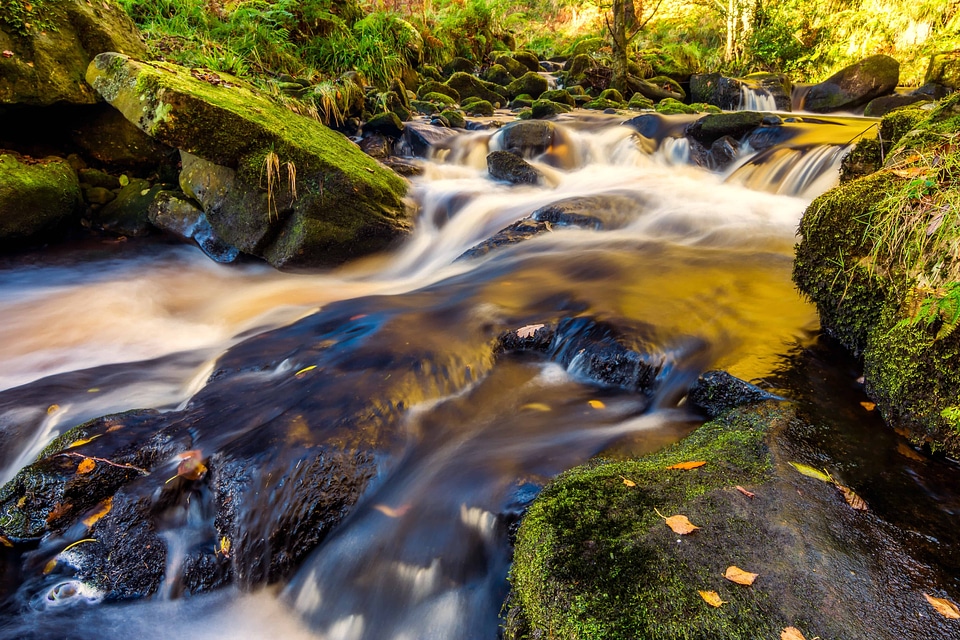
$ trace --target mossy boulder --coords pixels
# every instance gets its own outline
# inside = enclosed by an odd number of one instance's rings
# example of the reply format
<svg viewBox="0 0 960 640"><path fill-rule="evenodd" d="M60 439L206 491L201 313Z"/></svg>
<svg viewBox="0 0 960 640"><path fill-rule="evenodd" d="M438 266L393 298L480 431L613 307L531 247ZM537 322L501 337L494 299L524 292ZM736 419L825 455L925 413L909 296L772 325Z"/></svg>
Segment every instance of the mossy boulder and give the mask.
<svg viewBox="0 0 960 640"><path fill-rule="evenodd" d="M660 75L649 78L647 81L665 91L668 91L681 97L677 99L682 100L686 98L686 93L677 81L667 76Z"/></svg>
<svg viewBox="0 0 960 640"><path fill-rule="evenodd" d="M9 19L12 14L0 17L0 48L13 54L0 56L0 105L18 104L40 106L63 102L78 104L94 104L101 99L85 80L86 70L93 57L102 52L114 51L136 56L146 56L146 50L133 23L120 5L113 0L90 2L82 0L62 0L58 2L39 3L30 21L48 26L18 29ZM13 5L4 3L0 13L12 12Z"/></svg>
<svg viewBox="0 0 960 640"><path fill-rule="evenodd" d="M499 52L490 56L498 64L504 67L512 77L511 80L520 77L530 70L523 64L514 58L510 52Z"/></svg>
<svg viewBox="0 0 960 640"><path fill-rule="evenodd" d="M692 102L700 102L714 105L727 110L737 109L740 103L742 82L737 79L724 76L718 73L711 73L707 74L695 74L690 77L690 97Z"/></svg>
<svg viewBox="0 0 960 640"><path fill-rule="evenodd" d="M576 102L573 96L565 89L547 90L539 96L539 99L544 100L548 100L566 105L572 107L576 107Z"/></svg>
<svg viewBox="0 0 960 640"><path fill-rule="evenodd" d="M441 112L440 116L446 119L450 127L455 128L464 128L466 125L465 117L462 111L452 109L448 109Z"/></svg>
<svg viewBox="0 0 960 640"><path fill-rule="evenodd" d="M430 100L429 95L433 93L438 93L446 96L453 100L452 104L460 103L461 97L458 91L443 83L431 80L422 84L418 90L418 95L425 100Z"/></svg>
<svg viewBox="0 0 960 640"><path fill-rule="evenodd" d="M567 80L568 84L575 84L584 78L587 71L596 66L596 62L589 55L583 54L576 54L564 64L564 70L567 75Z"/></svg>
<svg viewBox="0 0 960 640"><path fill-rule="evenodd" d="M626 102L621 92L616 89L611 88L605 90L600 93L599 98L603 100L607 100L618 103Z"/></svg>
<svg viewBox="0 0 960 640"><path fill-rule="evenodd" d="M488 117L493 116L495 112L494 106L488 100L474 100L463 106L463 109L472 116Z"/></svg>
<svg viewBox="0 0 960 640"><path fill-rule="evenodd" d="M393 111L386 111L373 116L364 124L363 128L365 132L376 132L392 138L399 138L402 134L404 130L404 124L398 116Z"/></svg>
<svg viewBox="0 0 960 640"><path fill-rule="evenodd" d="M763 124L764 115L762 113L747 111L733 112L707 115L697 120L687 128L687 135L703 145L708 147L718 140L726 135L739 140Z"/></svg>
<svg viewBox="0 0 960 640"><path fill-rule="evenodd" d="M533 102L531 106L531 117L535 119L543 119L553 117L557 115L571 111L572 107L562 103L541 99Z"/></svg>
<svg viewBox="0 0 960 640"><path fill-rule="evenodd" d="M667 98L662 100L655 105L655 110L659 113L667 115L686 114L693 114L698 112L697 108L691 105L687 105L673 98Z"/></svg>
<svg viewBox="0 0 960 640"><path fill-rule="evenodd" d="M885 153L885 169L841 184L812 202L802 217L793 277L801 291L817 305L823 329L863 359L866 390L886 420L910 433L914 441L943 449L955 455L960 451L960 376L954 363L960 359L960 332L953 331L957 323L950 311L956 293L951 248L960 242L960 232L952 221L945 220L938 212L957 197L957 186L934 169L922 158L938 156L938 167L960 167L960 155L945 140L960 131L960 95L946 100L918 124L909 108L888 115L888 131L902 131L899 142Z"/></svg>
<svg viewBox="0 0 960 640"><path fill-rule="evenodd" d="M461 102L469 97L474 97L489 101L491 104L498 105L507 104L506 91L502 88L494 84L483 81L470 74L462 72L455 73L447 80L446 85L456 91L460 97Z"/></svg>
<svg viewBox="0 0 960 640"><path fill-rule="evenodd" d="M924 78L924 84L933 83L939 85L948 87L955 90L960 89L960 51L954 51L939 53L931 56Z"/></svg>
<svg viewBox="0 0 960 640"><path fill-rule="evenodd" d="M104 98L144 132L166 144L236 172L233 186L217 206L204 207L208 220L223 240L282 269L308 268L337 263L382 248L410 230L410 223L401 199L406 190L406 182L359 151L347 138L308 118L298 116L262 96L235 78L225 78L210 72L192 72L170 63L141 63L120 54L110 53L97 56L88 69L87 80ZM268 171L274 176L270 182L262 178Z"/></svg>
<svg viewBox="0 0 960 640"><path fill-rule="evenodd" d="M922 95L906 95L894 94L873 99L864 107L864 116L869 117L881 117L896 109L916 104L930 102L930 99Z"/></svg>
<svg viewBox="0 0 960 640"><path fill-rule="evenodd" d="M148 235L152 230L152 226L149 221L148 210L155 197L162 187L158 185L153 188L147 180L134 178L121 188L116 197L102 208L90 214L91 220L100 228L116 235L136 237Z"/></svg>
<svg viewBox="0 0 960 640"><path fill-rule="evenodd" d="M654 102L648 98L639 93L634 93L627 104L627 109L640 110L654 109Z"/></svg>
<svg viewBox="0 0 960 640"><path fill-rule="evenodd" d="M430 92L423 95L423 100L432 103L446 107L458 105L459 99L455 99L446 94L437 92Z"/></svg>
<svg viewBox="0 0 960 640"><path fill-rule="evenodd" d="M528 71L535 72L544 71L537 56L537 55L529 51L517 51L512 53L512 57L519 63L523 65Z"/></svg>
<svg viewBox="0 0 960 640"><path fill-rule="evenodd" d="M482 76L484 80L502 86L506 86L513 82L515 78L502 64L497 63L488 68L483 74Z"/></svg>
<svg viewBox="0 0 960 640"><path fill-rule="evenodd" d="M445 77L449 77L456 73L466 73L470 74L475 73L477 69L475 63L463 57L456 57L443 65L442 72Z"/></svg>
<svg viewBox="0 0 960 640"><path fill-rule="evenodd" d="M488 172L491 177L514 184L538 184L542 179L542 173L518 155L507 151L493 151L486 157Z"/></svg>
<svg viewBox="0 0 960 640"><path fill-rule="evenodd" d="M53 227L77 213L81 204L81 193L77 175L69 163L59 158L50 158L35 160L3 152L0 156L0 241L26 238Z"/></svg>
<svg viewBox="0 0 960 640"><path fill-rule="evenodd" d="M618 109L623 107L622 103L602 98L596 98L587 102L583 106L584 109L595 110Z"/></svg>
<svg viewBox="0 0 960 640"><path fill-rule="evenodd" d="M523 94L529 95L535 99L537 98L548 89L548 82L544 77L533 71L529 71L519 78L511 82L506 88L507 97L513 98Z"/></svg>
<svg viewBox="0 0 960 640"><path fill-rule="evenodd" d="M822 82L812 86L804 97L803 109L818 113L855 109L866 104L873 99L893 92L899 82L899 63L889 56L878 54L864 59L841 70Z"/></svg>
<svg viewBox="0 0 960 640"><path fill-rule="evenodd" d="M909 615L923 602L923 590L937 587L943 579L920 571L899 582L903 565L913 565L907 539L894 537L877 519L849 507L832 484L801 475L788 462L822 465L815 447L796 444L811 428L810 419L791 404L767 402L730 410L661 453L626 461L596 460L565 473L549 484L526 512L519 527L510 579L512 591L505 604L504 637L508 640L524 638L741 640L776 639L786 627L797 627L809 638L942 638L949 621ZM751 587L740 586L723 578L731 565L760 575ZM665 517L684 514L698 528L688 535L677 535L665 524ZM717 608L705 604L700 591L716 591L725 603ZM706 461L703 467L686 471L667 468L686 461ZM890 590L891 579L899 583L895 593ZM857 602L855 614L846 605Z"/></svg>

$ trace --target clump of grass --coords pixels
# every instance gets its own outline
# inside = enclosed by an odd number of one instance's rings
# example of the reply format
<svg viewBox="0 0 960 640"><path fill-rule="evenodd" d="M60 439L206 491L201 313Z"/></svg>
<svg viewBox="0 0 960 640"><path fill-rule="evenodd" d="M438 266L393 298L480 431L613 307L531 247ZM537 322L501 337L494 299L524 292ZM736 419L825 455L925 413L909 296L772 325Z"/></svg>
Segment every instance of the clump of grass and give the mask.
<svg viewBox="0 0 960 640"><path fill-rule="evenodd" d="M0 0L0 22L8 27L14 32L20 35L26 35L46 30L56 30L56 16L59 0Z"/></svg>

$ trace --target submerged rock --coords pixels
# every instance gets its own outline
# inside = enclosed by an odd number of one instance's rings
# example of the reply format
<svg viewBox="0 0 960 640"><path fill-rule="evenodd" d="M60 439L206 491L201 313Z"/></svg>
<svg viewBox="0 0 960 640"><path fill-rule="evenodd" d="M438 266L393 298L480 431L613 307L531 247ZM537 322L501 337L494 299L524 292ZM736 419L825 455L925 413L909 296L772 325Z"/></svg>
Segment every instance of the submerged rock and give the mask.
<svg viewBox="0 0 960 640"><path fill-rule="evenodd" d="M885 55L873 55L843 69L824 81L811 87L804 98L802 108L809 111L820 113L854 109L864 105L873 99L891 93L896 87L899 80L899 63L894 59Z"/></svg>
<svg viewBox="0 0 960 640"><path fill-rule="evenodd" d="M925 604L923 593L936 593L943 588L935 571L911 558L904 536L870 514L850 507L832 484L801 475L788 462L818 465L816 450L794 445L795 438L809 429L807 420L790 404L765 403L731 411L697 429L683 441L656 454L622 462L594 461L563 474L546 488L527 511L518 530L505 615L505 638L580 637L585 628L593 638L709 638L719 640L777 638L785 627L797 627L808 637L900 639L906 637L931 640L947 636L950 621L936 615L915 615ZM760 575L751 586L741 586L723 578L730 565ZM688 535L677 535L665 524L665 517L684 514L697 528ZM700 593L714 590L725 603L716 608L706 604ZM707 462L696 470L671 470L668 466L689 461Z"/></svg>
<svg viewBox="0 0 960 640"><path fill-rule="evenodd" d="M77 175L69 163L59 158L48 158L40 160L29 159L13 154L0 154L0 240L26 238L52 227L77 213L81 204L81 194Z"/></svg>
<svg viewBox="0 0 960 640"><path fill-rule="evenodd" d="M493 178L515 184L538 184L543 177L541 172L517 155L508 151L492 151L486 158L489 173Z"/></svg>
<svg viewBox="0 0 960 640"><path fill-rule="evenodd" d="M213 228L228 243L247 253L261 257L276 267L290 269L333 264L380 249L410 231L410 222L401 199L407 187L403 180L362 153L342 135L276 105L233 78L226 79L211 72L192 72L168 63L141 63L117 54L101 54L88 68L88 82L143 131L164 143L234 172L233 183L221 199L213 201L198 197Z"/></svg>

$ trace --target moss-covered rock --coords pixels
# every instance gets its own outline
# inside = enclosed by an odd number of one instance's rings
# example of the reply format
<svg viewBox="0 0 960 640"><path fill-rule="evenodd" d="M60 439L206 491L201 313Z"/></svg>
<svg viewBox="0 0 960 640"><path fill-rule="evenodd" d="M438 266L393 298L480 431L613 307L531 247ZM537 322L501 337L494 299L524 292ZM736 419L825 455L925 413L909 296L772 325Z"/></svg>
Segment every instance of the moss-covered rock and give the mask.
<svg viewBox="0 0 960 640"><path fill-rule="evenodd" d="M112 51L144 57L146 50L132 21L115 1L89 2L82 0L62 0L58 2L38 3L37 10L48 15L33 15L29 20L34 23L49 23L48 28L26 28L21 32L5 20L9 15L0 18L0 48L13 54L0 56L0 104L48 105L60 102L79 104L94 104L101 99L85 80L85 73L92 58L101 52ZM5 3L0 11L7 13L13 7Z"/></svg>
<svg viewBox="0 0 960 640"><path fill-rule="evenodd" d="M618 103L626 102L621 92L616 89L611 88L605 90L600 93L599 98L603 100L607 100Z"/></svg>
<svg viewBox="0 0 960 640"><path fill-rule="evenodd" d="M639 93L634 93L627 104L628 109L641 110L654 109L654 102L648 98Z"/></svg>
<svg viewBox="0 0 960 640"><path fill-rule="evenodd" d="M568 112L572 110L571 106L549 100L535 100L531 106L531 117L535 119L541 119L553 117L559 114Z"/></svg>
<svg viewBox="0 0 960 640"><path fill-rule="evenodd" d="M449 109L441 112L440 116L446 119L450 127L455 128L464 128L466 125L466 120L463 112L458 110Z"/></svg>
<svg viewBox="0 0 960 640"><path fill-rule="evenodd" d="M463 109L469 114L474 116L487 117L493 116L495 112L494 106L488 100L475 100L463 106Z"/></svg>
<svg viewBox="0 0 960 640"><path fill-rule="evenodd" d="M574 97L565 89L547 90L539 96L539 99L561 103L574 108L576 104Z"/></svg>
<svg viewBox="0 0 960 640"><path fill-rule="evenodd" d="M511 77L510 81L521 76L529 70L526 66L514 58L510 52L496 52L491 55L491 59L498 65L504 67ZM491 78L484 78L489 80ZM510 83L508 82L503 85Z"/></svg>
<svg viewBox="0 0 960 640"><path fill-rule="evenodd" d="M526 94L536 99L549 88L546 78L533 71L529 71L523 75L510 83L506 88L507 97L514 98L522 94Z"/></svg>
<svg viewBox="0 0 960 640"><path fill-rule="evenodd" d="M496 106L506 104L506 91L502 88L490 83L481 80L472 75L462 72L456 72L446 82L447 86L453 89L459 94L461 101L469 97L476 97L488 101Z"/></svg>
<svg viewBox="0 0 960 640"><path fill-rule="evenodd" d="M133 178L121 189L115 198L101 209L90 214L90 218L99 228L117 235L134 237L147 235L152 231L152 226L149 221L148 210L150 205L162 187L158 185L152 188L148 180Z"/></svg>
<svg viewBox="0 0 960 640"><path fill-rule="evenodd" d="M938 53L931 57L924 78L924 84L930 83L934 83L954 89L960 89L960 51Z"/></svg>
<svg viewBox="0 0 960 640"><path fill-rule="evenodd" d="M789 404L768 402L726 412L672 447L637 460L595 461L560 475L531 505L519 527L510 579L513 590L505 605L504 638L611 639L755 640L779 638L784 627L797 627L809 638L937 638L948 632L944 620L919 619L906 613L922 601L923 589L935 587L938 578L917 573L900 582L901 566L912 563L906 544L889 535L875 519L849 508L832 484L800 475L788 462L818 465L818 451L794 444L810 428L808 419ZM750 588L735 584L722 577L731 565L760 575ZM683 536L672 532L663 519L680 514L700 528ZM705 603L699 592L716 591L725 603L716 608ZM698 460L707 464L691 471L669 469L669 465ZM845 606L848 602L858 603L855 615ZM891 579L899 582L895 593L890 592Z"/></svg>
<svg viewBox="0 0 960 640"><path fill-rule="evenodd" d="M488 68L482 75L483 79L501 86L506 86L513 82L515 78L502 64L497 63Z"/></svg>
<svg viewBox="0 0 960 640"><path fill-rule="evenodd" d="M528 71L535 72L543 71L543 69L536 54L529 51L518 51L513 52L512 56L516 61L524 66Z"/></svg>
<svg viewBox="0 0 960 640"><path fill-rule="evenodd" d="M421 85L418 90L418 95L425 100L430 100L429 95L433 93L438 93L446 96L453 100L452 104L460 103L461 98L460 93L448 85L440 82L430 80Z"/></svg>
<svg viewBox="0 0 960 640"><path fill-rule="evenodd" d="M376 132L392 138L398 138L402 135L405 125L397 115L391 111L386 111L373 116L363 126L365 132Z"/></svg>
<svg viewBox="0 0 960 640"><path fill-rule="evenodd" d="M567 75L567 84L575 84L580 81L585 77L586 72L596 66L596 62L589 55L583 54L576 54L565 63L564 70Z"/></svg>
<svg viewBox="0 0 960 640"><path fill-rule="evenodd" d="M621 102L617 102L607 99L601 98L597 98L586 102L583 106L583 108L593 110L619 109L624 106Z"/></svg>
<svg viewBox="0 0 960 640"><path fill-rule="evenodd" d="M335 263L379 249L410 230L410 223L401 200L407 183L359 151L347 138L308 118L298 116L264 98L238 80L206 72L192 72L168 63L142 63L118 54L100 54L88 68L88 81L116 108L149 135L169 145L235 171L235 183L218 208L204 208L210 223L224 240L247 253L260 256L278 268L306 268Z"/></svg>
<svg viewBox="0 0 960 640"><path fill-rule="evenodd" d="M725 136L730 136L736 139L740 139L761 125L764 118L762 113L747 111L734 112L717 114L709 114L697 120L688 127L687 134L705 146L710 146L715 141Z"/></svg>
<svg viewBox="0 0 960 640"><path fill-rule="evenodd" d="M460 101L449 96L449 95L437 92L430 92L423 95L423 100L432 103L446 107L455 106Z"/></svg>
<svg viewBox="0 0 960 640"><path fill-rule="evenodd" d="M803 101L803 109L819 113L853 109L866 104L873 99L891 93L897 86L899 79L899 63L891 57L881 54L868 57L843 69L824 81L810 87Z"/></svg>
<svg viewBox="0 0 960 640"><path fill-rule="evenodd" d="M662 100L655 105L655 110L659 113L667 115L686 114L693 114L698 112L697 108L691 105L687 105L673 98L667 98Z"/></svg>
<svg viewBox="0 0 960 640"><path fill-rule="evenodd" d="M449 77L456 73L466 73L471 74L476 72L476 66L474 62L462 57L456 57L443 65L442 72L445 77Z"/></svg>
<svg viewBox="0 0 960 640"><path fill-rule="evenodd" d="M78 212L81 202L81 192L77 176L73 168L64 160L57 158L34 160L11 154L0 154L0 240L26 238L52 227Z"/></svg>
<svg viewBox="0 0 960 640"><path fill-rule="evenodd" d="M493 151L486 157L488 172L491 177L514 184L538 184L542 179L542 173L518 155L507 151Z"/></svg>
<svg viewBox="0 0 960 640"><path fill-rule="evenodd" d="M686 93L678 82L672 78L664 75L660 75L649 78L647 81L666 91L679 95L681 100L686 99Z"/></svg>

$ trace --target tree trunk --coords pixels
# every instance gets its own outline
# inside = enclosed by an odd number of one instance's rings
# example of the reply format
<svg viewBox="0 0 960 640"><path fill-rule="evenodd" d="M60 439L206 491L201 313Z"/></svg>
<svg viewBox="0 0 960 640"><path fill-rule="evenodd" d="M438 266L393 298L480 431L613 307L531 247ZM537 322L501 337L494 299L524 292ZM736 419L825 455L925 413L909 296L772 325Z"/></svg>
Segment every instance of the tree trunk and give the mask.
<svg viewBox="0 0 960 640"><path fill-rule="evenodd" d="M736 0L728 0L726 14L726 43L724 59L728 63L733 60L734 44L734 34L736 27Z"/></svg>
<svg viewBox="0 0 960 640"><path fill-rule="evenodd" d="M628 70L628 29L637 22L632 0L613 0L612 12L613 21L611 26L612 66L613 74L609 85L621 92L626 85Z"/></svg>

